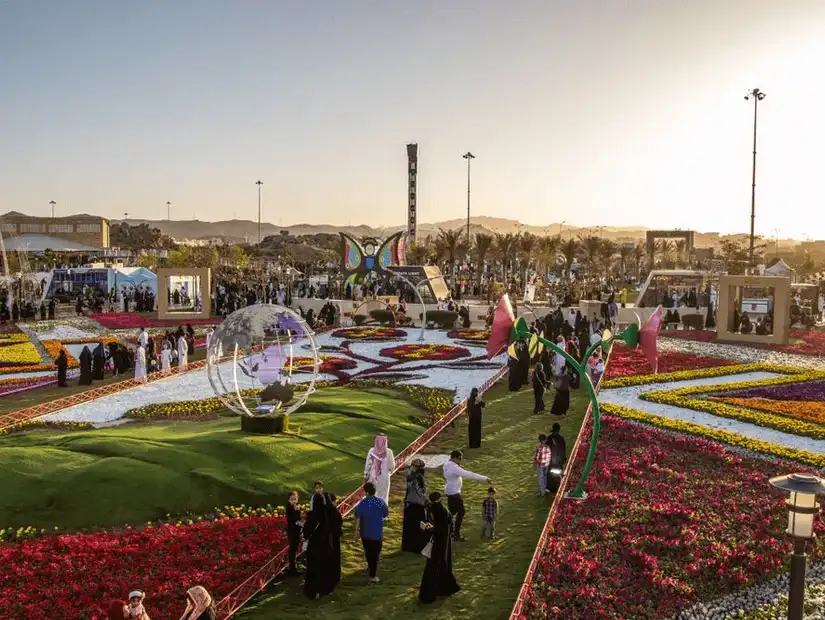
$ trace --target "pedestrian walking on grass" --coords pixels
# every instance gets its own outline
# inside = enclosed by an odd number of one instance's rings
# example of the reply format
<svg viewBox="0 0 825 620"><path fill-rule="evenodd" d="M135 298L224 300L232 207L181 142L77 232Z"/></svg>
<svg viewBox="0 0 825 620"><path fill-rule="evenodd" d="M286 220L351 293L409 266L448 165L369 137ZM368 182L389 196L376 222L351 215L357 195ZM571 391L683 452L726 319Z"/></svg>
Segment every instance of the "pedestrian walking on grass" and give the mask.
<svg viewBox="0 0 825 620"><path fill-rule="evenodd" d="M538 444L535 449L533 462L537 472L538 476L539 491L538 495L542 496L548 493L547 486L547 475L551 460L551 451L548 445L546 445L547 436L541 433L538 437Z"/></svg>
<svg viewBox="0 0 825 620"><path fill-rule="evenodd" d="M389 516L388 506L382 498L376 496L376 488L372 482L368 482L363 485L365 496L358 504L355 509L355 541L360 537L367 563L367 572L370 583L376 584L380 581L377 575L378 565L383 543L384 531L384 522Z"/></svg>

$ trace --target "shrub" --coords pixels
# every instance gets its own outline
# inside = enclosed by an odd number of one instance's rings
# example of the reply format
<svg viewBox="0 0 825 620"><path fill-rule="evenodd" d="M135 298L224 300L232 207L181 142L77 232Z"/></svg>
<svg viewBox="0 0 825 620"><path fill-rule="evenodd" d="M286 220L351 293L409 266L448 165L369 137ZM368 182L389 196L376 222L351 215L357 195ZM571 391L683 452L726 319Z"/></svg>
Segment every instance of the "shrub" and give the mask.
<svg viewBox="0 0 825 620"><path fill-rule="evenodd" d="M385 325L389 325L394 327L396 323L395 313L389 310L383 309L377 309L369 312L370 317L375 321L380 324Z"/></svg>
<svg viewBox="0 0 825 620"><path fill-rule="evenodd" d="M443 329L451 329L455 327L455 324L459 314L455 312L435 310L437 311L428 312L426 318L428 324L433 323ZM423 314L418 316L423 320Z"/></svg>

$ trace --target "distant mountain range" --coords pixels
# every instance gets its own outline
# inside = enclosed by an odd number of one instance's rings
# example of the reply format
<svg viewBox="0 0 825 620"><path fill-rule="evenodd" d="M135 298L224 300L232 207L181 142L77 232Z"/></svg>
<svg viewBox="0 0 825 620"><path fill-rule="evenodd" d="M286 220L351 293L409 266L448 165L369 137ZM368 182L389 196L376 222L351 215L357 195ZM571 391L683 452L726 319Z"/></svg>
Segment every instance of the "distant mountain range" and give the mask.
<svg viewBox="0 0 825 620"><path fill-rule="evenodd" d="M128 224L133 225L145 223L176 239L197 239L220 238L227 242L257 241L258 222L237 219L215 222L209 222L197 220L147 220L129 217ZM572 227L565 224L555 223L545 226L534 226L522 224L516 220L483 216L471 217L471 233L510 233L529 232L541 236L559 234L560 230L564 236L584 234L599 235L607 239L622 241L644 238L647 229L640 227ZM267 223L261 223L261 237L280 234L285 230L292 236L344 232L356 237L374 236L381 237L399 231L406 230L406 226L375 228L366 225L344 226L301 224L283 227ZM456 219L433 223L419 223L418 234L420 238L438 234L439 229L465 229L467 220ZM718 245L719 233L697 233L694 241L697 247L710 247ZM124 220L111 220L113 224Z"/></svg>

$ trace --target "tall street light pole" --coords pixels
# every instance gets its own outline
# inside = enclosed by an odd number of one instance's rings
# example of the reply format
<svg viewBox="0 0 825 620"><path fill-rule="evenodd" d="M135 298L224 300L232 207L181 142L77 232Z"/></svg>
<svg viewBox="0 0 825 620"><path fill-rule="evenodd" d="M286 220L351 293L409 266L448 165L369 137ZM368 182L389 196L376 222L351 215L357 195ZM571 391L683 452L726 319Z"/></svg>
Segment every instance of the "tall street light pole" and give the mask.
<svg viewBox="0 0 825 620"><path fill-rule="evenodd" d="M470 192L471 194L470 178L471 160L476 157L469 151L462 156L467 160L467 238L468 246L470 243Z"/></svg>
<svg viewBox="0 0 825 620"><path fill-rule="evenodd" d="M51 216L53 220L55 216L55 207L56 203L53 199L49 204L51 205Z"/></svg>
<svg viewBox="0 0 825 620"><path fill-rule="evenodd" d="M167 210L167 220L170 221L171 221L171 202L169 201L166 202Z"/></svg>
<svg viewBox="0 0 825 620"><path fill-rule="evenodd" d="M755 221L755 200L756 170L757 120L758 102L765 98L766 94L755 88L747 93L744 98L747 101L753 98L754 106L753 152L752 169L752 189L751 212L750 240L749 247L749 259L751 270L754 266Z"/></svg>
<svg viewBox="0 0 825 620"><path fill-rule="evenodd" d="M262 240L261 233L261 188L263 183L260 179L255 183L258 187L258 244L260 244Z"/></svg>

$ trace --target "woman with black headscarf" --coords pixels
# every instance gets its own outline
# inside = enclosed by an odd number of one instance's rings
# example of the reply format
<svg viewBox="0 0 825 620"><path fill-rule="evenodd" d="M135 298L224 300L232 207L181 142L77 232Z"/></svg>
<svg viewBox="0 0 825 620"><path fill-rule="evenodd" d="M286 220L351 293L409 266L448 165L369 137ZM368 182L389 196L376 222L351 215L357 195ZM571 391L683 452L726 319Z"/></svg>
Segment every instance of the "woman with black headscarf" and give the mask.
<svg viewBox="0 0 825 620"><path fill-rule="evenodd" d="M105 375L104 374L105 361L106 357L104 345L101 341L94 350L93 359L93 378L97 380L103 380Z"/></svg>
<svg viewBox="0 0 825 620"><path fill-rule="evenodd" d="M303 532L305 541L306 561L306 570L304 588L306 596L311 599L316 599L333 592L340 578L340 546L341 524L340 513L336 519L333 511L337 514L337 510L330 500L331 496L325 493L322 482L315 482L315 493L311 499L311 507L306 519Z"/></svg>
<svg viewBox="0 0 825 620"><path fill-rule="evenodd" d="M420 553L430 539L430 534L421 531L421 523L427 522L426 507L429 502L427 492L425 474L425 462L417 457L411 464L410 470L406 478L406 491L404 503L401 550L407 552Z"/></svg>
<svg viewBox="0 0 825 620"><path fill-rule="evenodd" d="M427 525L427 531L432 535L432 544L419 589L419 601L423 603L433 603L439 597L445 597L453 595L461 589L453 574L452 567L452 517L450 513L441 503L441 493L434 492L429 495L430 503L430 521Z"/></svg>
<svg viewBox="0 0 825 620"><path fill-rule="evenodd" d="M59 387L67 387L67 371L68 361L65 350L62 348L55 362L57 370L57 381Z"/></svg>
<svg viewBox="0 0 825 620"><path fill-rule="evenodd" d="M80 371L79 385L91 385L93 377L92 376L92 354L87 345L84 347L79 357Z"/></svg>
<svg viewBox="0 0 825 620"><path fill-rule="evenodd" d="M482 411L485 406L485 402L478 397L478 388L472 388L467 407L468 415L468 438L469 448L480 448L482 435Z"/></svg>

